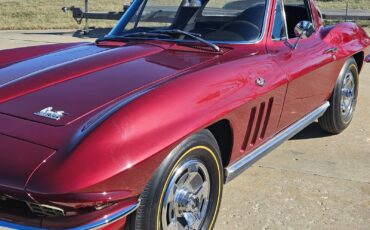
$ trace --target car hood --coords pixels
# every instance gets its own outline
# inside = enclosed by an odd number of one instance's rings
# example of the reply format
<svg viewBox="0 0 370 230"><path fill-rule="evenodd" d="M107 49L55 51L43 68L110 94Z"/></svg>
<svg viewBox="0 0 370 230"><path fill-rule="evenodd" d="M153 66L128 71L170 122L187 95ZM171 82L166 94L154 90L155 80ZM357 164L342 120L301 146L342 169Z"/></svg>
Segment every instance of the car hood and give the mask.
<svg viewBox="0 0 370 230"><path fill-rule="evenodd" d="M123 99L133 93L147 88L162 81L166 81L195 66L214 58L216 54L204 52L191 52L174 48L175 45L165 45L145 43L125 44L109 46L98 46L94 44L83 44L20 61L2 67L0 66L0 113L53 126L65 126L112 103ZM52 107L54 111L65 111L64 116L58 120L42 117L34 114L48 107Z"/></svg>

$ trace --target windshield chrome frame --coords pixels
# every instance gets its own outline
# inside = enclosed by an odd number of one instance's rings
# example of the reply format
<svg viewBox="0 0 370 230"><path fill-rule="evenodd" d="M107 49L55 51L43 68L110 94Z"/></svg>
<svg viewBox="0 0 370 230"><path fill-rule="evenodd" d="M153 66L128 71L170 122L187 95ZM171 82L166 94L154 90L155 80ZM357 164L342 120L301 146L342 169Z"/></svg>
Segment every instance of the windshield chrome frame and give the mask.
<svg viewBox="0 0 370 230"><path fill-rule="evenodd" d="M106 37L113 36L120 36L122 32L121 28L124 28L124 25L127 25L133 16L140 7L141 5L145 0L134 0L127 10L126 10L121 18ZM206 40L210 42L211 42L215 44L225 45L230 44L257 44L261 42L264 38L266 34L268 20L269 16L269 12L271 5L271 0L266 0L266 5L265 9L264 22L262 28L262 32L259 38L255 40L251 41L220 41ZM156 39L162 41L179 42L188 43L192 43L195 41L194 40L172 39ZM208 0L211 1L217 1L215 0Z"/></svg>
<svg viewBox="0 0 370 230"><path fill-rule="evenodd" d="M283 17L285 30L285 36L284 38L280 38L276 39L272 38L272 35L270 40L279 42L280 41L284 41L289 39L287 26L286 13L285 14L284 0L280 0L281 12ZM277 12L275 8L274 7L273 15L271 15L272 23L271 31L273 31L275 24L276 20L275 22L276 11ZM275 5L273 6L277 8L278 3L279 4L278 0L277 0Z"/></svg>

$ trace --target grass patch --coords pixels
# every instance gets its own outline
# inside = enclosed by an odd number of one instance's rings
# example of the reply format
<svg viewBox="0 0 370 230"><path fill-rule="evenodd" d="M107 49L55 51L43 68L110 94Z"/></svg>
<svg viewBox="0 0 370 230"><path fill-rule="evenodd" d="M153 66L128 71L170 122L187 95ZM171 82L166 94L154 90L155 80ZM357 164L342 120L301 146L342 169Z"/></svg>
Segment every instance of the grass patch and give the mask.
<svg viewBox="0 0 370 230"><path fill-rule="evenodd" d="M66 14L62 12L61 8L65 6L74 6L83 8L84 4L84 0L0 0L0 29L2 30L9 29L7 30L24 29L77 29L79 27L73 19L70 13ZM124 2L123 0L90 0L90 11L117 11L121 10ZM115 21L105 21L98 20L90 22L92 26L101 27L112 27L115 23Z"/></svg>
<svg viewBox="0 0 370 230"><path fill-rule="evenodd" d="M345 9L347 0L315 0L316 4L321 8L332 9ZM370 11L370 5L369 0L348 0L350 10L351 9L355 9L368 10Z"/></svg>
<svg viewBox="0 0 370 230"><path fill-rule="evenodd" d="M316 4L319 8L324 9L346 9L346 4L347 0L315 0ZM348 7L349 9L362 10L366 10L370 12L370 0L348 0ZM359 20L361 21L356 21L357 24L365 27L369 27L370 25L370 20ZM338 21L330 21L329 24L334 24L340 22Z"/></svg>
<svg viewBox="0 0 370 230"><path fill-rule="evenodd" d="M0 0L0 30L33 29L76 29L80 28L72 18L70 13L65 15L60 9L64 6L70 6L83 7L83 0ZM90 11L119 11L122 9L123 3L127 3L131 0L90 0ZM345 8L345 0L317 0L316 3L321 8ZM369 0L349 0L349 7L352 9L357 9L370 10ZM112 27L115 23L115 21L111 21L91 20L90 25L99 28L107 28ZM368 21L358 23L360 24L369 26L370 22ZM212 0L216 2L220 0Z"/></svg>

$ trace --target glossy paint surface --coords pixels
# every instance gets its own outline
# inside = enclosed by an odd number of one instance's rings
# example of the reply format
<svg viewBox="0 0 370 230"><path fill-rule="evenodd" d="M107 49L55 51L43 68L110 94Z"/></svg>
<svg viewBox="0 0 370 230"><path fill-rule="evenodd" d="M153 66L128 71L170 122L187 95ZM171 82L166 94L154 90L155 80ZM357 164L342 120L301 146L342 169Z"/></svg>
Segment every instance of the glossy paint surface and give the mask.
<svg viewBox="0 0 370 230"><path fill-rule="evenodd" d="M231 126L233 143L229 162L236 161L321 104L330 97L336 79L345 59L362 51L365 57L370 54L370 39L360 27L350 23L343 23L331 28L323 27L313 11L316 31L313 36L300 42L297 50L292 50L282 43L270 40L275 3L271 0L264 39L255 44L238 44L222 45L222 53L196 49L186 45L160 41L123 43L111 42L100 44L68 44L0 51L0 147L0 160L10 164L0 163L0 194L9 193L20 199L27 199L68 209L76 209L111 202L120 206L136 200L155 171L175 146L188 136L219 121L224 121ZM58 121L33 115L38 111L49 106L68 113ZM112 210L107 208L82 218L72 218L69 223L76 226ZM44 221L45 226L54 227L66 226L63 219ZM338 48L335 57L323 51L334 46ZM256 84L261 78L265 81L264 85Z"/></svg>
<svg viewBox="0 0 370 230"><path fill-rule="evenodd" d="M20 192L23 191L24 187L30 176L43 160L47 158L54 153L54 150L27 142L23 141L4 135L0 135L0 190L4 193ZM22 198L26 197L25 194L19 194Z"/></svg>

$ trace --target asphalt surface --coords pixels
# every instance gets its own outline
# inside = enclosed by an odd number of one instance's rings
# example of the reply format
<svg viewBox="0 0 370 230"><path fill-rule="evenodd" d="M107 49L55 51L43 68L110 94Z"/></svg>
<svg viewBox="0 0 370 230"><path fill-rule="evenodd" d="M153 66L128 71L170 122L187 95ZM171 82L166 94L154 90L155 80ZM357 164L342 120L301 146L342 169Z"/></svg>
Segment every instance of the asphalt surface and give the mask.
<svg viewBox="0 0 370 230"><path fill-rule="evenodd" d="M370 20L370 12L366 10L358 10L348 9L347 14L345 9L323 9L321 10L324 18L325 19L339 20L344 19L347 17L348 20Z"/></svg>
<svg viewBox="0 0 370 230"><path fill-rule="evenodd" d="M354 119L350 127L340 135L330 136L322 132L316 123L311 125L292 139L288 141L234 180L225 186L220 213L216 225L215 230L244 229L344 229L370 229L370 105L370 64L364 66L360 79L360 90L357 108ZM73 31L0 31L0 49L11 48L49 43L81 41L93 41L93 38L82 38Z"/></svg>

